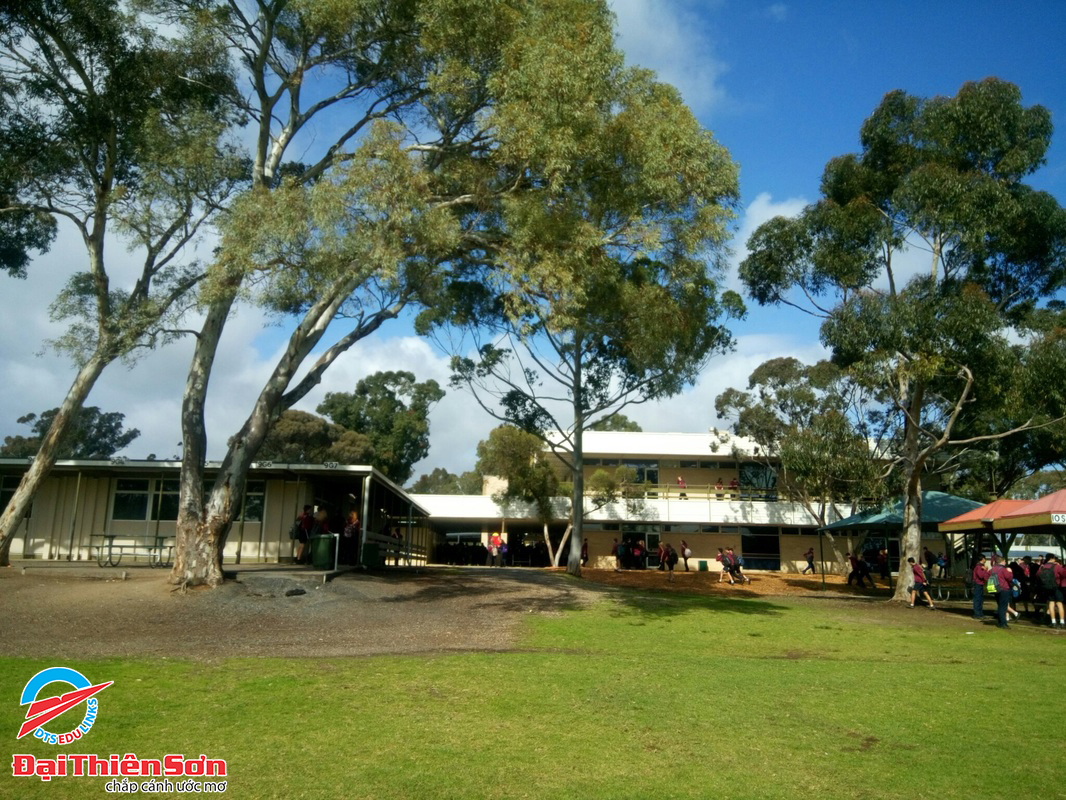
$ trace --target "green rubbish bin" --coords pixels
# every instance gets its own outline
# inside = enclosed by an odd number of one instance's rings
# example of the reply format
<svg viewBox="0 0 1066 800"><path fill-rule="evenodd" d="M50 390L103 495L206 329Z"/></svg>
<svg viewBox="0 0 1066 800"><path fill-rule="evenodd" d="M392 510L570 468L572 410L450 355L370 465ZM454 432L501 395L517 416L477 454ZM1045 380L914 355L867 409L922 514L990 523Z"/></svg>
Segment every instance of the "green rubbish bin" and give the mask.
<svg viewBox="0 0 1066 800"><path fill-rule="evenodd" d="M709 566L707 560L698 560L698 571L702 572L709 571Z"/></svg>
<svg viewBox="0 0 1066 800"><path fill-rule="evenodd" d="M374 542L366 542L363 546L361 557L363 566L367 568L380 568L384 566L384 558L378 543Z"/></svg>
<svg viewBox="0 0 1066 800"><path fill-rule="evenodd" d="M336 563L336 549L338 538L336 534L310 536L309 542L311 553L311 561L314 568L321 570L333 570Z"/></svg>

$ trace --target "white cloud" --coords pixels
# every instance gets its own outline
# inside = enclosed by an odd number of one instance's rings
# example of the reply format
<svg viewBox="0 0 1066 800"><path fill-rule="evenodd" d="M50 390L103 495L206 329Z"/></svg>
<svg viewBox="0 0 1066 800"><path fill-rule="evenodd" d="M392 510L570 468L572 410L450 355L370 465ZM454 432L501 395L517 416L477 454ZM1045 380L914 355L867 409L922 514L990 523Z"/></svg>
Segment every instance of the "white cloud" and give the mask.
<svg viewBox="0 0 1066 800"><path fill-rule="evenodd" d="M792 356L805 363L813 363L827 356L827 352L816 342L785 332L773 334L738 335L736 351L714 358L708 363L696 385L685 393L654 403L631 407L623 413L638 422L645 431L700 433L714 427L725 429L729 427L729 422L717 418L714 405L715 397L729 387L746 388L749 376L757 366L772 358Z"/></svg>
<svg viewBox="0 0 1066 800"><path fill-rule="evenodd" d="M678 88L688 106L700 117L718 108L727 101L727 94L720 80L729 68L722 60L714 57L714 43L706 32L706 23L687 3L676 0L611 0L610 5L616 15L618 45L625 52L627 63L653 69L662 81ZM696 4L705 11L708 3Z"/></svg>

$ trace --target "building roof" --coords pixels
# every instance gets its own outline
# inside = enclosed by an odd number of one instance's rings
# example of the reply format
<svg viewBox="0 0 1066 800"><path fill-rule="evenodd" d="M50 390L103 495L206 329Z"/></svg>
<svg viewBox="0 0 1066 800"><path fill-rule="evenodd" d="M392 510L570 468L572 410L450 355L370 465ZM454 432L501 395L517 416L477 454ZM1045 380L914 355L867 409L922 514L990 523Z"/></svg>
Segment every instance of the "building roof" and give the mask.
<svg viewBox="0 0 1066 800"><path fill-rule="evenodd" d="M279 478L336 477L347 476L352 478L370 476L378 483L387 487L399 496L410 499L410 495L401 487L370 465L347 465L335 463L317 464L292 464L264 460L253 462L248 474L249 479ZM58 460L50 470L57 474L83 473L93 475L143 473L148 477L173 475L176 479L180 473L181 461L165 460L137 460L118 457L108 460ZM16 467L20 473L27 470L32 459L16 458L12 459L0 459L0 467ZM205 474L212 477L222 465L220 461L207 461L205 465ZM425 508L412 499L421 514L426 514Z"/></svg>
<svg viewBox="0 0 1066 800"><path fill-rule="evenodd" d="M993 521L1028 504L1030 501L1001 498L993 502L966 512L939 524L939 531L944 532L990 531Z"/></svg>
<svg viewBox="0 0 1066 800"><path fill-rule="evenodd" d="M938 523L957 516L962 512L978 509L980 504L969 499L935 491L922 491L921 530L936 531ZM887 531L899 530L903 524L904 499L900 498L876 510L863 512L825 526L820 529L834 531L852 529L863 529Z"/></svg>
<svg viewBox="0 0 1066 800"><path fill-rule="evenodd" d="M726 460L734 458L734 451L742 456L752 457L760 452L760 446L753 440L726 432L690 433L628 432L606 431L586 431L583 435L583 454L590 456L609 455L651 457L681 457L711 460ZM561 433L548 436L558 442L563 442Z"/></svg>
<svg viewBox="0 0 1066 800"><path fill-rule="evenodd" d="M1018 528L1025 528L1054 526L1061 532L1066 526L1066 488L1031 502L1009 513L1004 514L993 523L995 529L1009 531Z"/></svg>

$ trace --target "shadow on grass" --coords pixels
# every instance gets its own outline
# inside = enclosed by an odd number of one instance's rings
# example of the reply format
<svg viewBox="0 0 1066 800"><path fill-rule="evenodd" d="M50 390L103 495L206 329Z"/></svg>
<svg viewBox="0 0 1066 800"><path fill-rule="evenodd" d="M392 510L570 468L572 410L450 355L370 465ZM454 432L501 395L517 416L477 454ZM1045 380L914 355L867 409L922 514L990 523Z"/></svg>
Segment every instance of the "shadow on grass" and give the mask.
<svg viewBox="0 0 1066 800"><path fill-rule="evenodd" d="M610 596L619 608L613 614L617 616L627 615L634 611L650 621L658 621L694 611L707 611L748 616L764 615L779 616L787 611L788 607L754 595L747 596L737 595L726 597L678 593L660 594L642 590L615 588L610 591Z"/></svg>
<svg viewBox="0 0 1066 800"><path fill-rule="evenodd" d="M431 567L427 568L403 568L362 574L396 589L394 594L380 598L380 602L396 604L416 603L420 604L443 603L455 600L467 602L474 611L540 612L576 610L587 605L593 593L602 588L568 580L567 576L536 569L512 569ZM360 581L360 573L351 573L346 576L339 576L336 581Z"/></svg>

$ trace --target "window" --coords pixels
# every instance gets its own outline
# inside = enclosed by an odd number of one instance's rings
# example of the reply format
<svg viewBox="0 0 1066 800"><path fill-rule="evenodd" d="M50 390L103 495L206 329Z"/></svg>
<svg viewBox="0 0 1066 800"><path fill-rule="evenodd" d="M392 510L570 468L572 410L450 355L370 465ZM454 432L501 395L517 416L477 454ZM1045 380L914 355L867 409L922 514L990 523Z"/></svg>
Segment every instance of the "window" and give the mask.
<svg viewBox="0 0 1066 800"><path fill-rule="evenodd" d="M754 569L780 570L780 554L779 539L776 533L768 533L772 528L757 528L755 529L745 529L742 538L742 553L745 561L745 565ZM754 531L749 534L748 530Z"/></svg>
<svg viewBox="0 0 1066 800"><path fill-rule="evenodd" d="M0 511L4 510L12 498L21 480L21 476L4 476L0 482ZM32 502L25 515L29 518L32 514Z"/></svg>
<svg viewBox="0 0 1066 800"><path fill-rule="evenodd" d="M116 482L116 491L113 499L112 520L145 520L147 516L149 500L149 479L139 479L119 478Z"/></svg>
<svg viewBox="0 0 1066 800"><path fill-rule="evenodd" d="M780 531L782 535L799 535L801 532L801 528L791 527L781 527Z"/></svg>
<svg viewBox="0 0 1066 800"><path fill-rule="evenodd" d="M177 520L179 503L179 480L157 480L155 484L155 492L152 505L152 520Z"/></svg>
<svg viewBox="0 0 1066 800"><path fill-rule="evenodd" d="M699 464L698 460L680 460L680 468L698 468Z"/></svg>
<svg viewBox="0 0 1066 800"><path fill-rule="evenodd" d="M669 470L678 468L685 463L675 459L660 459L660 468L663 470Z"/></svg>
<svg viewBox="0 0 1066 800"><path fill-rule="evenodd" d="M663 533L686 534L694 534L700 532L701 526L694 524L683 523L679 524L663 525Z"/></svg>
<svg viewBox="0 0 1066 800"><path fill-rule="evenodd" d="M659 482L659 465L658 461L635 459L626 459L624 466L632 468L636 473L636 482L656 484Z"/></svg>
<svg viewBox="0 0 1066 800"><path fill-rule="evenodd" d="M250 522L261 522L263 518L263 514L265 493L265 481L251 481L247 483L245 494L243 520Z"/></svg>
<svg viewBox="0 0 1066 800"><path fill-rule="evenodd" d="M702 469L715 469L719 466L717 461L703 460L698 461L698 467Z"/></svg>
<svg viewBox="0 0 1066 800"><path fill-rule="evenodd" d="M768 491L776 489L776 472L767 465L756 463L746 463L741 465L739 472L739 483L742 488Z"/></svg>

